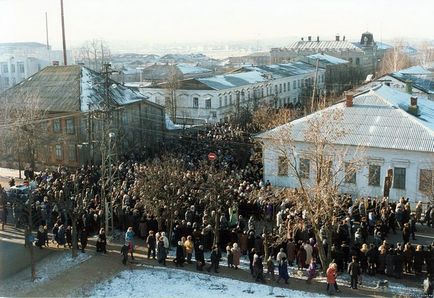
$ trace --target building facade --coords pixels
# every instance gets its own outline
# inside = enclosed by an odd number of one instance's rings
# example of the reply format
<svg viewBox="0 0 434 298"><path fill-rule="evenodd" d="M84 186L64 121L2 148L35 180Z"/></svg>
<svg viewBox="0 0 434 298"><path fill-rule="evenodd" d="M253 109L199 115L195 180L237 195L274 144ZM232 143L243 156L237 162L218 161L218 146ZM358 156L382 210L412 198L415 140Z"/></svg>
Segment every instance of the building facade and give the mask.
<svg viewBox="0 0 434 298"><path fill-rule="evenodd" d="M113 158L132 153L156 151L165 134L165 116L163 107L149 101L137 90L120 85L83 66L49 66L19 84L9 89L0 96L3 109L14 106L14 115L37 115L30 119L26 119L27 131L33 130L31 144L24 143L14 146L14 135L10 136L12 145L2 149L1 166L16 168L19 164L32 164L38 169L46 167L61 165L72 167L77 167L82 165L101 161L102 146L112 154ZM110 121L104 122L104 117L109 117ZM12 118L11 123L17 123ZM107 103L110 107L108 114Z"/></svg>
<svg viewBox="0 0 434 298"><path fill-rule="evenodd" d="M351 163L351 156L362 154L363 163L356 173L349 179L342 177L336 177L345 181L340 186L341 193L350 193L357 197L361 196L382 197L385 183L385 179L390 169L393 173L392 184L389 196L392 200L396 200L403 196L410 198L411 202L423 201L428 202L434 198L433 188L434 184L434 116L431 112L434 107L433 102L425 98L415 98L408 94L400 92L386 86L381 86L355 96L351 100L351 105L340 103L327 109L338 109L342 111L343 119L340 124L348 130L348 134L343 136L334 143L335 147L347 153L341 161L332 161L332 166L339 167L344 163ZM291 125L291 132L294 137L293 143L296 151L297 167L303 174L302 178L306 185L314 183L315 175L311 161L306 157L311 147L304 137L310 118L319 117L326 109L266 132L258 136L263 145L264 180L268 180L274 185L284 187L299 187L299 181L293 172L286 167L282 160L282 154L289 149L289 144L279 144L275 141Z"/></svg>
<svg viewBox="0 0 434 298"><path fill-rule="evenodd" d="M303 38L299 41L292 42L286 48L272 48L270 52L271 58L271 63L281 63L287 61L291 61L301 56L306 56L321 53L336 57L348 61L353 66L360 68L364 76L371 74L375 74L378 66L378 62L383 56L386 50L379 49L376 44L372 33L366 32L362 34L360 42L351 42L346 40L344 35L342 39L338 34L334 40L320 40L318 35L315 40L310 36L305 39Z"/></svg>
<svg viewBox="0 0 434 298"><path fill-rule="evenodd" d="M176 92L176 122L182 124L215 123L227 120L238 113L244 108L252 109L260 104L269 103L277 108L287 105L304 104L313 88L313 84L317 75L317 92L320 93L324 90L325 70L321 68L317 69L309 64L301 62L263 66L250 66L241 68L234 72L216 76L186 80L181 81ZM141 92L152 101L162 105L166 102L169 92L165 84L161 84L156 87L140 88Z"/></svg>

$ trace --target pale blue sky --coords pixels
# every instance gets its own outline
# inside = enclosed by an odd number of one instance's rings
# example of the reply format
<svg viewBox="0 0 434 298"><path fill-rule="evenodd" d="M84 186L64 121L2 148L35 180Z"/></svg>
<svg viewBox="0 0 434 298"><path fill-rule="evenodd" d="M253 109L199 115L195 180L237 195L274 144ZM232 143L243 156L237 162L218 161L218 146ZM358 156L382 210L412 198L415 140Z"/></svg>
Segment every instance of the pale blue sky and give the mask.
<svg viewBox="0 0 434 298"><path fill-rule="evenodd" d="M161 0L156 1L144 0L64 0L67 42L68 46L78 46L85 40L97 38L113 43L129 42L127 44L138 44L159 42L226 41L296 36L319 35L323 39L332 39L337 32L349 39L358 39L362 32L368 30L373 32L376 40L387 40L399 38L423 38L434 39L434 0L428 0L295 0ZM0 42L29 41L45 42L45 11L48 11L50 42L57 49L61 44L60 17L60 0L0 0Z"/></svg>

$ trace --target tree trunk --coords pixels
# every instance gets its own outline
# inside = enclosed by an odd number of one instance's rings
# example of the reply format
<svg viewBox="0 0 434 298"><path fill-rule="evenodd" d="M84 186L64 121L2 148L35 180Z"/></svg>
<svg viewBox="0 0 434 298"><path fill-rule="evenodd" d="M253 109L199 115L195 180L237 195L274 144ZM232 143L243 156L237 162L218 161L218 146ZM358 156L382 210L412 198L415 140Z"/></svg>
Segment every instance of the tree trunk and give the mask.
<svg viewBox="0 0 434 298"><path fill-rule="evenodd" d="M220 212L216 211L215 213L215 217L214 234L214 245L218 245L219 241L220 241L219 222L219 216Z"/></svg>
<svg viewBox="0 0 434 298"><path fill-rule="evenodd" d="M312 227L317 241L319 256L321 263L324 274L325 273L327 269L330 262L330 250L328 250L328 255L326 255L324 248L320 231L317 225L313 223ZM331 243L329 243L332 239L327 239L328 242L328 247L331 247Z"/></svg>

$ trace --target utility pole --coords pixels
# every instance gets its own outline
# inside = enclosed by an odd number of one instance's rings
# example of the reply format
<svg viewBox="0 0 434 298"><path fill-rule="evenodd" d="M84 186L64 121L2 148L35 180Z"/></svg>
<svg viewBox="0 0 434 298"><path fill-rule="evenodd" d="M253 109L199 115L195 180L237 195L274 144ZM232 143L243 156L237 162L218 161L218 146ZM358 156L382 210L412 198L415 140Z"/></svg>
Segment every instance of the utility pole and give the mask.
<svg viewBox="0 0 434 298"><path fill-rule="evenodd" d="M318 73L319 63L319 59L316 59L316 68L314 82L312 97L311 102L311 107L310 112L312 113L314 109L314 104L316 92L317 81Z"/></svg>
<svg viewBox="0 0 434 298"><path fill-rule="evenodd" d="M102 113L102 120L101 153L101 167L102 173L101 177L102 181L101 190L101 199L104 204L105 224L105 231L108 236L111 227L111 235L113 235L113 207L111 193L112 179L112 175L111 171L112 167L111 163L112 147L112 139L116 136L112 130L113 105L110 99L110 95L109 91L110 85L110 76L113 72L110 64L106 63L103 66L103 74L105 78L104 87L105 85L105 95Z"/></svg>
<svg viewBox="0 0 434 298"><path fill-rule="evenodd" d="M62 32L63 50L64 65L66 66L67 64L66 44L65 33L64 16L63 1L64 0L60 0L61 10L61 20Z"/></svg>

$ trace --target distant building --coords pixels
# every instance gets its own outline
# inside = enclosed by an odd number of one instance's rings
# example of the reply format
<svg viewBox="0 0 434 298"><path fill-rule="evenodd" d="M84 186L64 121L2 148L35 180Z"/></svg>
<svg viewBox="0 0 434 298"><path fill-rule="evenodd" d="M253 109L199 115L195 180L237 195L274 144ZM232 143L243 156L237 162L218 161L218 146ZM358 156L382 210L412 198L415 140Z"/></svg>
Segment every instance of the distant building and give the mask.
<svg viewBox="0 0 434 298"><path fill-rule="evenodd" d="M301 56L306 56L319 53L325 54L349 61L349 64L360 68L365 76L368 74L374 74L378 66L378 59L382 58L386 50L387 49L378 49L376 42L374 40L373 34L369 32L366 32L362 34L360 42L351 42L346 40L345 35L341 38L338 34L334 40L322 41L318 35L314 40L310 35L306 39L302 38L300 41L291 42L286 48L272 48L270 52L271 58L271 63L281 63L286 61L290 61Z"/></svg>
<svg viewBox="0 0 434 298"><path fill-rule="evenodd" d="M16 43L0 43L0 92L15 85L47 66L55 64L59 65L63 64L63 51L53 51L47 45L35 42L18 42ZM67 54L68 63L73 63L70 50Z"/></svg>
<svg viewBox="0 0 434 298"><path fill-rule="evenodd" d="M228 59L229 61L229 65L234 66L238 66L238 67L246 65L267 65L271 64L271 57L269 52L257 52L259 53L254 53L244 56L229 57Z"/></svg>
<svg viewBox="0 0 434 298"><path fill-rule="evenodd" d="M243 108L252 108L262 103L269 103L276 107L282 107L286 105L304 104L307 96L311 95L316 73L316 68L309 64L302 62L263 66L248 66L241 68L234 72L208 77L183 80L179 82L179 87L176 91L177 107L177 117L176 122L188 124L201 123L213 123L227 120L238 113ZM152 87L140 88L141 92L152 101L163 105L169 95L165 83ZM318 95L324 90L325 74L324 68L319 68L317 76Z"/></svg>
<svg viewBox="0 0 434 298"><path fill-rule="evenodd" d="M423 98L418 98L406 93L400 92L384 85L380 85L373 89L350 97L351 106L343 102L330 107L325 110L338 109L342 111L343 119L340 125L347 129L349 133L337 139L334 145L337 150L345 150L352 153L360 145L366 158L366 165L348 179L343 177L336 177L337 180L346 179L339 190L343 193L350 193L356 196L382 197L383 193L385 178L389 169L393 170L393 181L389 196L393 200L398 200L401 196L410 198L411 202L416 202L420 200L427 202L434 197L434 115L434 102ZM282 137L282 133L288 133L289 125L294 138L294 142L298 167L303 167L304 180L307 184L315 178L315 174L312 170L311 161L305 157L310 145L305 138L305 133L310 119L320 117L322 110L260 134L257 138L263 143L264 180L268 180L275 186L299 187L298 180L285 164L283 152L290 149L276 140ZM351 161L345 159L342 163Z"/></svg>
<svg viewBox="0 0 434 298"><path fill-rule="evenodd" d="M164 108L147 100L145 96L136 89L129 88L110 80L108 88L102 75L83 66L75 65L73 66L51 66L47 67L15 86L0 94L1 109L14 104L19 105L26 98L34 98L33 107L32 102L21 108L39 110L44 117L40 123L40 133L38 137L41 145L37 148L34 156L37 168L61 165L76 167L93 161L98 162L101 158L100 154L102 130L101 113L103 109L107 91L110 104L113 108L112 132L114 133L113 143L113 150L118 156L136 151L151 151L156 149L165 132L165 121ZM15 148L11 146L7 152L2 152L1 166L16 167L17 159Z"/></svg>

